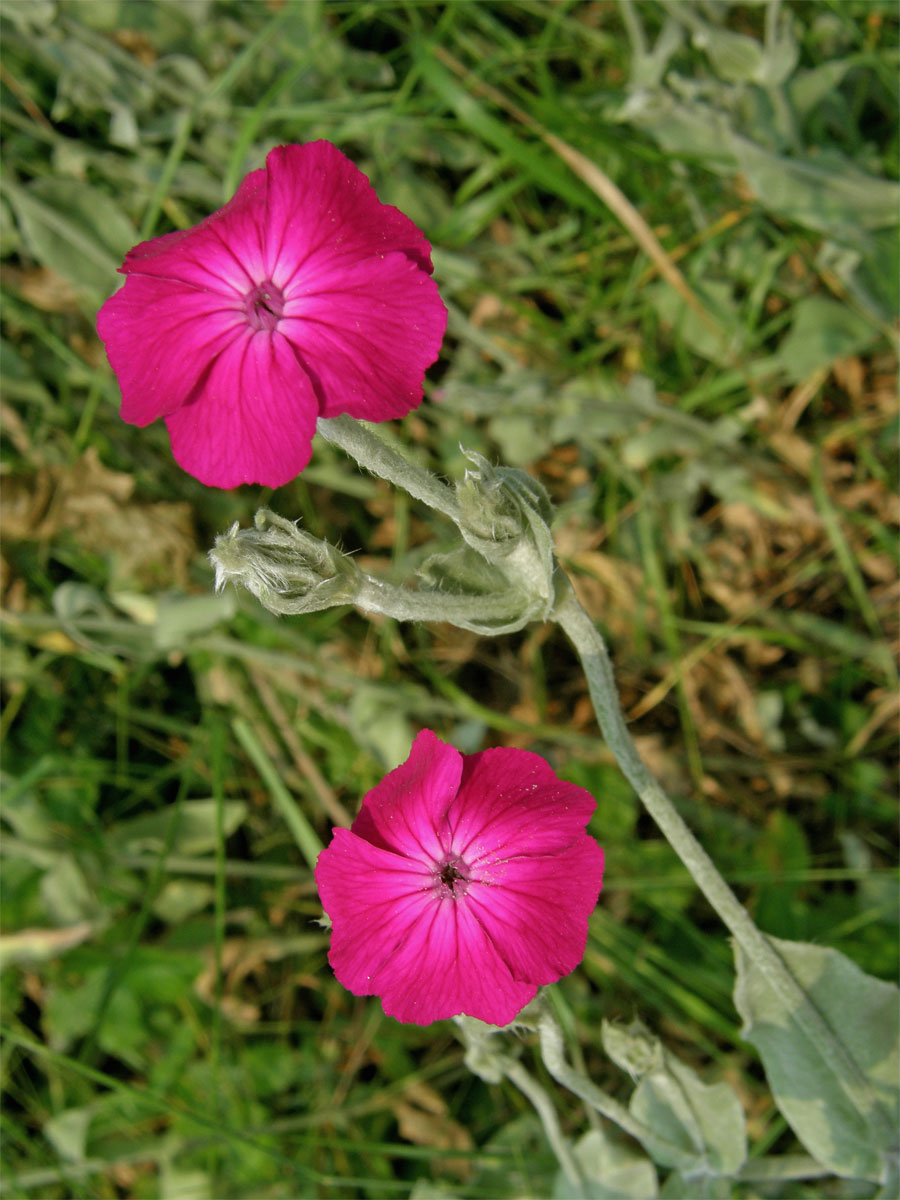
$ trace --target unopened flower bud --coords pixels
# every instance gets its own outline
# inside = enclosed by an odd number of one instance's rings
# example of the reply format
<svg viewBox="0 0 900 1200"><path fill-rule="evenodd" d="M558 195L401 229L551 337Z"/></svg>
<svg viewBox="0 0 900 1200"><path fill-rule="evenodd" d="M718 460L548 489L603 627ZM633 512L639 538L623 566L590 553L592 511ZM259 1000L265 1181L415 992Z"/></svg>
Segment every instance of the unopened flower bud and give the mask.
<svg viewBox="0 0 900 1200"><path fill-rule="evenodd" d="M517 590L522 599L522 613L525 620L546 619L552 607L554 559L549 523L552 517L552 506L543 485L519 469L492 466L479 454L467 450L466 456L473 465L457 488L457 498L460 510L459 529L467 544L505 577L507 584Z"/></svg>
<svg viewBox="0 0 900 1200"><path fill-rule="evenodd" d="M635 1079L663 1068L664 1064L663 1048L658 1038L654 1037L638 1019L626 1026L615 1024L604 1020L602 1024L601 1036L603 1047L612 1060Z"/></svg>
<svg viewBox="0 0 900 1200"><path fill-rule="evenodd" d="M354 561L327 542L309 535L292 522L264 508L256 514L254 529L240 529L236 521L229 531L218 537L209 555L216 572L216 589L221 590L228 581L248 589L270 611L280 614L305 613L355 601L362 577Z"/></svg>

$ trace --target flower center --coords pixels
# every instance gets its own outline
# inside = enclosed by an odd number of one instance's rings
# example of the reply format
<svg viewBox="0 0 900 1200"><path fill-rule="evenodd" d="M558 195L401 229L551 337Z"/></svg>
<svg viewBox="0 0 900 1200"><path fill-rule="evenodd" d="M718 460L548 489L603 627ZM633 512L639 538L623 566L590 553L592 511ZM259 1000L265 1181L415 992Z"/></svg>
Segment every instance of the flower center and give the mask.
<svg viewBox="0 0 900 1200"><path fill-rule="evenodd" d="M285 301L282 291L268 279L253 289L245 298L245 310L250 326L255 330L270 331L274 330L283 314Z"/></svg>
<svg viewBox="0 0 900 1200"><path fill-rule="evenodd" d="M460 858L454 857L446 859L435 867L433 888L441 898L460 899L468 890L469 878L467 864Z"/></svg>

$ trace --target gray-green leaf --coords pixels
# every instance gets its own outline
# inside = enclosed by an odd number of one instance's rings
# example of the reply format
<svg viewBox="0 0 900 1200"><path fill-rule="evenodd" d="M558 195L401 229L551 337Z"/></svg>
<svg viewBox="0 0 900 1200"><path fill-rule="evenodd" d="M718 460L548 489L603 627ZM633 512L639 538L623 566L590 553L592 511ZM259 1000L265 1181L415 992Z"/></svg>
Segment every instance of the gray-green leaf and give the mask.
<svg viewBox="0 0 900 1200"><path fill-rule="evenodd" d="M214 799L197 799L182 802L179 812L173 813L169 807L117 823L110 832L110 840L116 848L129 853L148 851L152 853L160 852L169 843L174 854L199 855L210 853L217 845L217 807ZM229 837L246 817L247 807L242 801L226 801L223 806L222 821L224 836ZM174 829L170 828L174 819Z"/></svg>
<svg viewBox="0 0 900 1200"><path fill-rule="evenodd" d="M817 369L829 367L836 359L856 354L868 348L879 336L878 331L846 305L820 296L808 296L798 301L794 309L791 329L782 342L775 357L791 380L798 381L808 379Z"/></svg>
<svg viewBox="0 0 900 1200"><path fill-rule="evenodd" d="M41 264L56 272L94 301L104 298L115 287L117 270L127 251L136 240L134 228L115 201L104 193L79 180L58 177L38 179L26 187L8 181L4 187L30 251Z"/></svg>
<svg viewBox="0 0 900 1200"><path fill-rule="evenodd" d="M43 1126L43 1133L61 1158L67 1162L78 1162L84 1159L88 1132L95 1110L94 1106L89 1105L84 1107L68 1109L47 1119Z"/></svg>
<svg viewBox="0 0 900 1200"><path fill-rule="evenodd" d="M743 1035L760 1053L775 1101L801 1142L816 1159L838 1175L876 1180L885 1178L887 1161L897 1151L896 1136L900 1111L900 999L897 987L867 975L846 957L833 949L772 938L774 945L860 1071L860 1080L841 1079L779 1000L755 965L736 947L737 978L734 1001L744 1022Z"/></svg>
<svg viewBox="0 0 900 1200"><path fill-rule="evenodd" d="M745 1118L737 1095L727 1083L704 1084L693 1070L674 1057L637 1021L623 1028L604 1022L601 1035L604 1047L617 1064L641 1078L629 1104L630 1113L647 1129L640 1141L658 1164L698 1174L732 1176L739 1170L746 1158Z"/></svg>
<svg viewBox="0 0 900 1200"><path fill-rule="evenodd" d="M699 1170L702 1163L707 1173L731 1176L740 1168L746 1157L746 1136L744 1115L737 1095L727 1083L704 1084L692 1069L667 1054L664 1069L650 1073L641 1080L632 1098L630 1109L634 1116L670 1142L697 1156ZM666 1165L678 1165L674 1160L658 1153L653 1156Z"/></svg>
<svg viewBox="0 0 900 1200"><path fill-rule="evenodd" d="M554 1186L554 1200L592 1200L655 1200L658 1194L658 1182L655 1168L647 1158L632 1148L609 1138L599 1129L589 1131L580 1138L574 1149L574 1154L582 1173L585 1183L584 1189L576 1192L561 1170L558 1174Z"/></svg>

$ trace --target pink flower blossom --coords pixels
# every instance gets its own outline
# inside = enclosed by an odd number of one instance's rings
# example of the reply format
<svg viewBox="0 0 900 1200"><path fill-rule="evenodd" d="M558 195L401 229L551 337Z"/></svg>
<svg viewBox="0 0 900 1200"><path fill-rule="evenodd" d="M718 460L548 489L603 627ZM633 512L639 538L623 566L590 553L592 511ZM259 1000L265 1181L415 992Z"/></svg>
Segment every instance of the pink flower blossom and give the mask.
<svg viewBox="0 0 900 1200"><path fill-rule="evenodd" d="M297 475L309 461L316 418L344 414L374 422L400 417L421 403L423 372L438 356L447 314L431 276L430 243L398 209L382 204L365 176L332 143L279 146L268 155L265 168L249 173L230 202L192 229L161 236L132 248L120 269L128 281L100 310L97 327L122 390L122 419L142 426L164 416L177 462L207 485L229 488L249 481L279 487Z"/></svg>
<svg viewBox="0 0 900 1200"><path fill-rule="evenodd" d="M368 793L350 830L336 829L331 844L320 854L315 873L323 905L333 924L329 960L339 981L355 995L380 995L385 1012L401 1021L422 1024L464 1013L495 1025L509 1024L542 986L570 973L584 957L588 918L600 894L604 852L584 830L596 803L586 790L558 779L544 759L528 751L500 748L464 756L426 729L416 737L409 759Z"/></svg>

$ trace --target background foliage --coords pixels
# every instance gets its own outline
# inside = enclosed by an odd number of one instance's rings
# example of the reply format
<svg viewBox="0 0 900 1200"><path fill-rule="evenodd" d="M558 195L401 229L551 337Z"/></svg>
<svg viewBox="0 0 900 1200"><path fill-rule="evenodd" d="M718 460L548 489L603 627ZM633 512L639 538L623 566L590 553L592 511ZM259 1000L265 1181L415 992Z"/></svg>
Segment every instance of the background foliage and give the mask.
<svg viewBox="0 0 900 1200"><path fill-rule="evenodd" d="M840 0L777 5L706 3L427 3L6 0L2 10L3 552L4 692L2 965L5 1189L10 1196L353 1196L550 1194L556 1167L521 1095L471 1078L450 1027L403 1028L332 980L310 867L317 846L427 724L468 752L496 743L535 749L599 800L593 830L608 852L608 876L582 968L553 990L573 1055L611 1092L629 1085L600 1047L600 1021L639 1018L709 1082L725 1078L741 1093L754 1155L797 1148L737 1027L729 944L600 745L583 681L567 644L547 627L490 640L448 627L414 628L345 611L276 622L245 596L213 596L206 551L216 533L266 503L398 578L410 574L448 531L318 442L311 468L284 490L207 491L174 466L163 426L126 427L92 319L133 241L193 223L221 204L274 143L330 138L429 235L451 326L422 408L391 430L442 475L462 473L460 443L540 476L558 504L557 549L613 647L625 705L642 750L767 933L836 947L873 975L896 976L895 831L897 424L891 326L896 315L897 17L894 5ZM572 147L603 171L649 223L685 286L666 281L566 153ZM792 1185L791 1195L867 1195L866 1187L836 1181ZM586 1128L585 1111L560 1095L569 1132Z"/></svg>

